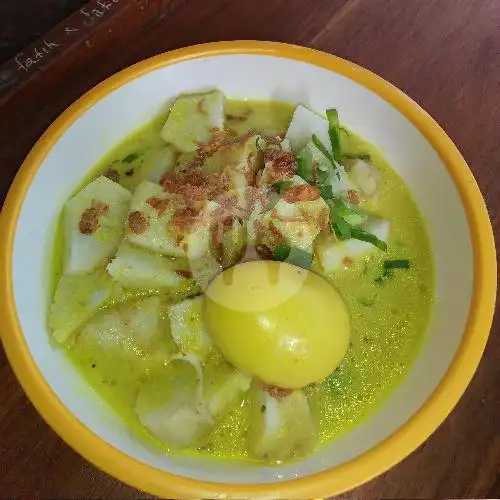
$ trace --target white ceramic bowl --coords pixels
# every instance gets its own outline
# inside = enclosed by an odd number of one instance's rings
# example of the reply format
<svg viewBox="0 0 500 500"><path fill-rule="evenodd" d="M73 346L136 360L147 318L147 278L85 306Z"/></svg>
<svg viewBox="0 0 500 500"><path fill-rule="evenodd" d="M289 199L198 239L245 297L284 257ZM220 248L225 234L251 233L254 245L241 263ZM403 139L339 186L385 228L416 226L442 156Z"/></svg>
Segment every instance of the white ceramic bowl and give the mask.
<svg viewBox="0 0 500 500"><path fill-rule="evenodd" d="M1 219L2 250L2 333L6 351L20 381L41 414L70 445L95 464L133 486L164 497L303 498L340 493L382 472L415 449L443 420L464 391L478 363L489 332L495 297L495 257L492 233L484 203L470 171L454 145L437 124L410 99L382 79L346 61L310 49L265 42L230 42L198 46L164 54L131 67L97 86L64 112L33 149L20 171L9 194ZM51 244L56 221L64 203L93 165L115 144L167 107L179 93L219 88L230 98L268 99L304 104L319 111L332 107L337 108L344 124L377 146L408 185L428 225L435 261L437 297L426 343L408 377L379 411L345 436L320 448L307 459L281 466L264 466L164 455L133 438L123 423L80 377L61 350L50 341L46 325Z"/></svg>

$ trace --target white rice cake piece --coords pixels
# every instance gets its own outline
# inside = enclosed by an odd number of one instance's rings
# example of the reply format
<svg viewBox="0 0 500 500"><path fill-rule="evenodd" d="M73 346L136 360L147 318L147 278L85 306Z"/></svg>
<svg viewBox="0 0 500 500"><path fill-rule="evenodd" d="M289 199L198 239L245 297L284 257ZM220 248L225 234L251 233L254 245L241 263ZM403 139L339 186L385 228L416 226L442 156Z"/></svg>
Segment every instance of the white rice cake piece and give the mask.
<svg viewBox="0 0 500 500"><path fill-rule="evenodd" d="M236 139L232 144L223 145L216 151L205 159L203 165L203 169L208 172L219 172L223 170L228 166L240 165L245 166L248 172L254 172L262 167L263 156L261 151L257 147L257 141L262 137L258 134L254 134L246 137L243 141Z"/></svg>
<svg viewBox="0 0 500 500"><path fill-rule="evenodd" d="M107 267L108 272L114 280L127 289L136 290L145 290L156 289L174 292L184 290L194 285L187 261L182 258L171 258L136 247L126 242L122 242L115 257Z"/></svg>
<svg viewBox="0 0 500 500"><path fill-rule="evenodd" d="M88 343L97 344L99 350L107 352L111 355L115 352L127 351L126 357L135 358L134 352L141 349L147 349L155 343L160 335L160 326L162 314L162 305L160 297L154 296L106 309L87 323L79 335L79 342L83 344Z"/></svg>
<svg viewBox="0 0 500 500"><path fill-rule="evenodd" d="M139 390L134 409L142 425L157 439L170 446L184 448L191 445L208 433L213 426L213 420L207 409L203 399L203 373L199 361L192 357L174 357L166 367L166 371L161 379L152 379ZM175 378L176 384L170 383Z"/></svg>
<svg viewBox="0 0 500 500"><path fill-rule="evenodd" d="M377 169L365 161L360 159L349 160L349 162L345 164L348 169L348 175L350 179L359 191L362 199L369 201L376 201L379 191L379 186L381 175Z"/></svg>
<svg viewBox="0 0 500 500"><path fill-rule="evenodd" d="M72 275L63 275L59 280L49 314L49 326L55 339L60 343L66 342L73 334L79 328L95 314L116 292L116 287L111 279L104 271L100 270L92 274Z"/></svg>
<svg viewBox="0 0 500 500"><path fill-rule="evenodd" d="M130 192L106 177L101 176L85 187L66 203L63 214L63 227L66 246L66 252L64 262L64 270L65 274L89 273L104 265L110 256L114 254L123 236L123 227L128 211L131 196Z"/></svg>
<svg viewBox="0 0 500 500"><path fill-rule="evenodd" d="M176 231L172 223L172 219L175 212L179 207L179 203L171 193L167 192L159 185L144 180L136 189L131 202L130 211L126 226L126 235L129 242L148 250L175 257L185 257L189 259L199 259L208 252L210 244L210 233L213 222L210 214L217 209L218 204L212 201L204 202L203 208L199 217L202 221L187 232Z"/></svg>
<svg viewBox="0 0 500 500"><path fill-rule="evenodd" d="M295 390L288 394L284 394L276 397L255 383L251 391L251 402L249 436L249 449L253 457L270 461L276 461L287 460L304 456L313 449L317 441L317 433L314 421L307 398L302 390Z"/></svg>
<svg viewBox="0 0 500 500"><path fill-rule="evenodd" d="M326 273L330 273L345 268L345 262L351 260L355 260L379 249L370 243L354 239L349 239L340 241L333 237L330 238L316 245L315 252L322 267ZM373 219L361 227L374 235L379 239L387 243L389 236L390 225L389 221L381 219Z"/></svg>
<svg viewBox="0 0 500 500"><path fill-rule="evenodd" d="M209 414L215 419L220 418L243 399L244 394L249 390L252 381L252 377L237 370L222 360L212 366L209 361L204 368L204 389L203 394Z"/></svg>
<svg viewBox="0 0 500 500"><path fill-rule="evenodd" d="M194 298L187 299L169 306L168 311L168 315L170 322L170 328L171 334L182 353L194 353L203 361L206 357L212 344L211 339L204 325L202 318L202 310L203 298L199 296Z"/></svg>
<svg viewBox="0 0 500 500"><path fill-rule="evenodd" d="M330 140L328 132L329 126L328 121L304 106L298 105L295 110L293 116L286 134L285 139L289 141L292 151L296 153L302 149L310 141L313 134L315 134L331 154L332 153Z"/></svg>
<svg viewBox="0 0 500 500"><path fill-rule="evenodd" d="M89 320L76 335L76 342L80 353L93 362L101 366L108 374L110 365L121 366L128 373L124 376L140 377L145 374L161 373L166 363L168 363L176 349L174 342L168 333L168 325L165 318L166 307L162 299L158 296L152 296L106 308Z"/></svg>
<svg viewBox="0 0 500 500"><path fill-rule="evenodd" d="M264 215L263 220L264 226L268 228L272 224L281 234L288 245L307 251L311 249L313 242L320 232L324 221L328 219L329 211L329 207L322 197L311 201L299 201L292 203L287 202L284 198L280 199L273 209L269 211ZM307 184L303 179L298 176L294 176L292 180L293 186Z"/></svg>
<svg viewBox="0 0 500 500"><path fill-rule="evenodd" d="M163 147L150 150L144 154L141 174L144 180L145 179L155 183L159 183L162 176L166 172L174 170L175 165L177 160L177 156L171 146L165 145Z"/></svg>
<svg viewBox="0 0 500 500"><path fill-rule="evenodd" d="M211 92L202 94L182 95L176 99L171 109L166 122L161 132L161 137L168 143L172 145L178 150L183 153L194 151L198 148L200 143L206 143L210 141L213 129L224 129L224 95L219 91L216 90Z"/></svg>

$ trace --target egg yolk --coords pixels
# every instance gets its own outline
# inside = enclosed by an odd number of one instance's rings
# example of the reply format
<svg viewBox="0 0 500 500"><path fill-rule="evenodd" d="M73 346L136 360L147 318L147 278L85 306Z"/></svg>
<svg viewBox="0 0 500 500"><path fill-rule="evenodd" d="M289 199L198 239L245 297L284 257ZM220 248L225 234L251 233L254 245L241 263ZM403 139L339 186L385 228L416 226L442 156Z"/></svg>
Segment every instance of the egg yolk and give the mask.
<svg viewBox="0 0 500 500"><path fill-rule="evenodd" d="M214 342L229 362L242 371L251 374L268 384L284 388L297 389L325 378L340 364L348 348L350 333L350 316L345 303L338 291L325 279L309 271L283 262L267 261L256 261L238 265L226 270L215 278L207 288L203 308L204 321Z"/></svg>

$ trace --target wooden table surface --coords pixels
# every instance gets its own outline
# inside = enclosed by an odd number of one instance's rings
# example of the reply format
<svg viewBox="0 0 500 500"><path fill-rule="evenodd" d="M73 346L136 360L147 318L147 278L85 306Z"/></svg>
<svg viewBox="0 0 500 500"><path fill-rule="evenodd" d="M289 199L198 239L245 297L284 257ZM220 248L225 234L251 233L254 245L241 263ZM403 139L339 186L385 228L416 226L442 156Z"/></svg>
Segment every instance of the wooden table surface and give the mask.
<svg viewBox="0 0 500 500"><path fill-rule="evenodd" d="M206 41L241 39L277 40L309 46L349 59L376 72L399 87L424 107L444 128L464 154L487 200L495 231L499 236L500 189L500 0L110 0L102 1L130 8L126 17L115 22L119 34L85 42L92 57L83 57L80 46L62 65L40 72L28 81L2 79L9 72L0 73L0 148L0 197L4 195L21 161L46 127L72 101L99 81L130 64L163 51ZM497 317L484 357L472 382L455 410L427 442L400 464L371 482L345 494L342 498L500 498L500 325ZM144 498L148 497L120 483L95 468L70 449L40 418L21 390L7 362L4 352L0 350L0 497L37 496L43 498ZM27 6L56 5L57 1L34 2L26 0L11 8L12 16L0 15L0 33L11 23L9 34L19 32L17 43L31 39L19 19L31 19L37 12L16 18ZM132 10L151 12L149 17L131 16ZM54 7L54 25L61 11ZM50 10L39 19L48 19ZM65 4L82 4L76 0ZM106 33L114 31L108 25Z"/></svg>

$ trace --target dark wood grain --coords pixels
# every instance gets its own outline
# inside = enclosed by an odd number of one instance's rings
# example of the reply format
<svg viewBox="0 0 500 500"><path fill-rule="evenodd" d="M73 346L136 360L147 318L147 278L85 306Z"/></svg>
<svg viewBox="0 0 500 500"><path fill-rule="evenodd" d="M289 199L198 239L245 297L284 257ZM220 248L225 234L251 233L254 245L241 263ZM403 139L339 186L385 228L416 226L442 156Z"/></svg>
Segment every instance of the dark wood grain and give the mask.
<svg viewBox="0 0 500 500"><path fill-rule="evenodd" d="M44 129L67 105L97 82L129 64L169 49L201 42L231 39L269 39L302 44L337 54L365 66L397 85L423 106L442 125L464 154L487 200L496 236L500 235L500 177L497 172L500 165L500 2L495 0L303 0L184 0L127 42L102 44L98 58L90 58L74 66L68 64L63 80L43 86L51 77L41 75L42 89L28 87L0 108L0 193L4 194L23 158ZM500 325L497 317L483 360L471 384L455 410L430 439L399 465L373 481L343 496L355 499L378 498L499 498L500 492ZM126 487L97 470L68 448L38 416L20 389L6 361L4 353L0 353L0 474L1 496L12 497L36 492L40 497L61 498L144 498L148 496Z"/></svg>
<svg viewBox="0 0 500 500"><path fill-rule="evenodd" d="M42 9L40 0L23 0L22 4L16 1L6 1L0 2L0 64L13 57L25 47L43 35L57 23L71 14L84 4L86 0L43 0Z"/></svg>

